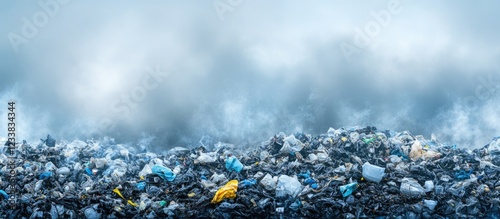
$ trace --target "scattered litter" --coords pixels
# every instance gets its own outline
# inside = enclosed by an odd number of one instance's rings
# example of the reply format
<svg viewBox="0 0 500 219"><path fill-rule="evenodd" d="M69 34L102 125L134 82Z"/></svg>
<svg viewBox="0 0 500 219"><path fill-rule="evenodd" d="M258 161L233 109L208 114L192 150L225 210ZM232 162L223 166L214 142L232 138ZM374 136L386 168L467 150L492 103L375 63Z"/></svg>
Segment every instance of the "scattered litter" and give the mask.
<svg viewBox="0 0 500 219"><path fill-rule="evenodd" d="M33 146L24 141L16 154L16 171L18 182L15 194L9 186L8 157L0 153L0 163L3 167L0 176L3 187L0 191L0 218L7 218L500 218L500 138L496 137L487 145L474 149L463 149L452 144L440 143L434 134L429 141L420 135L415 136L408 132L382 131L370 127L329 128L327 133L314 136L302 133L290 134L278 133L264 142L243 147L217 141L207 136L203 136L198 147L175 147L160 154L116 143L111 139L66 142L54 139L50 136ZM15 211L7 207L11 197L17 198L18 207Z"/></svg>

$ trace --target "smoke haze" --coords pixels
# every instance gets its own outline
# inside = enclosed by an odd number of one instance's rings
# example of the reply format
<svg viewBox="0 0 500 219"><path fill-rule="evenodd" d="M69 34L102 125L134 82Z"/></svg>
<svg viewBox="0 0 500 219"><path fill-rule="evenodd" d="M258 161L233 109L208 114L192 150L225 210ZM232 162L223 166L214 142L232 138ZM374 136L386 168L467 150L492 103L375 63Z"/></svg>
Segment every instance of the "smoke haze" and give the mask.
<svg viewBox="0 0 500 219"><path fill-rule="evenodd" d="M153 1L149 4L95 1L43 1L10 1L0 8L0 66L1 72L0 87L1 113L0 136L6 136L7 101L16 100L18 139L34 140L51 134L57 139L66 139L111 136L122 142L133 142L143 138L153 139L151 145L158 149L197 144L202 136L242 145L262 141L280 131L290 134L299 131L315 134L324 133L330 127L374 125L380 129L405 130L428 137L434 132L441 141L456 143L462 147L477 147L488 143L492 137L500 135L500 63L500 25L497 14L500 1L379 1L369 3L357 1L332 1L314 4L309 1L244 1L207 1L201 2ZM357 29L366 33L367 27L373 36L363 39L370 42L360 47ZM38 30L29 37L22 36L28 19ZM32 20L40 11L49 15L46 23ZM380 11L391 13L387 23L377 21ZM25 42L16 46L12 44L12 34L25 38ZM341 45L353 46L355 53L348 55ZM214 4L223 4L231 9L222 13ZM56 2L57 6L45 11L43 5ZM390 12L393 3L399 3L397 14ZM379 28L371 29L376 22Z"/></svg>

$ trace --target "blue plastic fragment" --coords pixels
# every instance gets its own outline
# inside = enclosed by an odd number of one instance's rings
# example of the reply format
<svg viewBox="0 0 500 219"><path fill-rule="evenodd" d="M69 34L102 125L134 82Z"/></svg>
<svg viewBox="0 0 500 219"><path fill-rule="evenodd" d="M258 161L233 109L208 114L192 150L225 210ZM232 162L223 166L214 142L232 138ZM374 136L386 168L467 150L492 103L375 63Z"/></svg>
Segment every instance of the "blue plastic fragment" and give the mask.
<svg viewBox="0 0 500 219"><path fill-rule="evenodd" d="M463 170L461 170L455 173L454 175L456 179L460 180L469 179L471 175L473 170L472 169L468 172L467 172Z"/></svg>
<svg viewBox="0 0 500 219"><path fill-rule="evenodd" d="M4 199L8 200L9 199L9 195L3 190L0 190L0 194L4 197Z"/></svg>
<svg viewBox="0 0 500 219"><path fill-rule="evenodd" d="M225 164L226 169L231 172L234 171L239 173L243 168L243 164L236 158L231 156L232 157L228 157Z"/></svg>
<svg viewBox="0 0 500 219"><path fill-rule="evenodd" d="M343 186L339 186L341 187L339 188L341 193L342 193L343 197L346 197L350 195L357 189L358 185L355 181L354 183L351 183Z"/></svg>
<svg viewBox="0 0 500 219"><path fill-rule="evenodd" d="M310 171L305 172L307 173L303 173L296 175L299 177L305 178L309 178L310 176Z"/></svg>
<svg viewBox="0 0 500 219"><path fill-rule="evenodd" d="M88 167L84 169L86 170L84 171L88 174L86 175L92 176L93 175L92 170Z"/></svg>
<svg viewBox="0 0 500 219"><path fill-rule="evenodd" d="M305 184L310 185L311 188L316 189L318 188L318 184L317 183L314 179L309 177L310 178L305 179L304 182Z"/></svg>
<svg viewBox="0 0 500 219"><path fill-rule="evenodd" d="M318 188L318 184L314 183L312 184L311 185L312 190L313 189L317 189Z"/></svg>
<svg viewBox="0 0 500 219"><path fill-rule="evenodd" d="M206 178L203 174L200 178L203 180L208 180L207 177Z"/></svg>
<svg viewBox="0 0 500 219"><path fill-rule="evenodd" d="M48 172L42 172L44 173L40 174L39 179L42 180L48 178L52 176L52 172L46 171Z"/></svg>
<svg viewBox="0 0 500 219"><path fill-rule="evenodd" d="M140 182L136 184L136 187L141 191L143 191L145 189L146 185L146 183L144 182Z"/></svg>
<svg viewBox="0 0 500 219"><path fill-rule="evenodd" d="M257 181L256 179L247 179L240 182L240 187L242 188L254 185L258 182Z"/></svg>
<svg viewBox="0 0 500 219"><path fill-rule="evenodd" d="M308 185L313 184L317 182L315 180L311 178L307 178L304 182L307 184L310 184Z"/></svg>
<svg viewBox="0 0 500 219"><path fill-rule="evenodd" d="M174 180L176 176L172 171L172 170L166 167L159 165L158 166L157 164L152 167L152 173L153 173L160 176L161 178L171 182L172 181Z"/></svg>

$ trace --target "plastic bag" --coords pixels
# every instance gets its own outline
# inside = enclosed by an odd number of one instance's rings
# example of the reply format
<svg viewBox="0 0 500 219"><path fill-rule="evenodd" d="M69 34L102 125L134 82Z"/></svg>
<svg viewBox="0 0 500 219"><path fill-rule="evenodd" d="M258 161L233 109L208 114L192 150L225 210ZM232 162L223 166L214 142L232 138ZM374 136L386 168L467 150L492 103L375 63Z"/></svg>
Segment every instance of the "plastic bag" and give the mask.
<svg viewBox="0 0 500 219"><path fill-rule="evenodd" d="M302 186L298 179L296 178L285 175L281 175L278 179L277 185L276 188L276 195L279 196L283 196L287 194L295 198L302 190Z"/></svg>
<svg viewBox="0 0 500 219"><path fill-rule="evenodd" d="M216 161L216 153L212 152L213 153L200 153L200 156L195 160L201 163L212 163Z"/></svg>
<svg viewBox="0 0 500 219"><path fill-rule="evenodd" d="M371 164L367 162L363 164L362 169L363 169L362 174L363 176L366 180L379 183L385 175L385 168L379 167Z"/></svg>
<svg viewBox="0 0 500 219"><path fill-rule="evenodd" d="M424 189L418 182L418 181L412 178L403 178L402 181L400 188L400 190L403 194L413 196L423 195L425 194L425 190Z"/></svg>
<svg viewBox="0 0 500 219"><path fill-rule="evenodd" d="M236 180L231 180L218 190L214 196L214 197L210 203L215 204L219 203L223 200L228 198L229 199L233 199L236 197L236 193L238 188L238 181Z"/></svg>
<svg viewBox="0 0 500 219"><path fill-rule="evenodd" d="M174 180L176 176L172 171L172 170L166 167L159 165L154 165L152 168L152 173L155 174L156 174L161 177L161 178L171 182L172 181Z"/></svg>
<svg viewBox="0 0 500 219"><path fill-rule="evenodd" d="M243 164L235 157L231 156L232 157L228 157L226 160L225 166L227 170L231 172L234 171L239 173L243 168Z"/></svg>
<svg viewBox="0 0 500 219"><path fill-rule="evenodd" d="M296 139L294 135L291 135L285 138L284 137L284 142L283 146L280 151L280 152L285 153L292 153L301 151L304 147L303 143Z"/></svg>
<svg viewBox="0 0 500 219"><path fill-rule="evenodd" d="M439 157L441 154L437 152L429 150L423 150L422 146L420 142L421 141L416 140L411 147L411 150L409 155L412 160L415 161L419 159L419 158L430 159Z"/></svg>
<svg viewBox="0 0 500 219"><path fill-rule="evenodd" d="M278 180L278 177L272 177L269 173L264 176L264 177L260 182L261 185L267 190L271 191L276 189L276 185Z"/></svg>

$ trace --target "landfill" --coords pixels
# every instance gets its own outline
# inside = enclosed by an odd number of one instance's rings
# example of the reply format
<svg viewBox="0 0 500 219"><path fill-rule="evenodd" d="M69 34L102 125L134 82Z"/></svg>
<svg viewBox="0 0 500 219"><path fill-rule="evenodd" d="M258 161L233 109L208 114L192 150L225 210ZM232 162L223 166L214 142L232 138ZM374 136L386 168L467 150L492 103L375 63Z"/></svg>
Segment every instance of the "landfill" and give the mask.
<svg viewBox="0 0 500 219"><path fill-rule="evenodd" d="M337 129L331 128L324 134L314 136L303 133L287 134L279 133L256 145L243 147L227 143L205 144L192 148L177 147L157 153L117 143L111 137L100 140L72 141L56 140L49 136L38 144L20 143L17 148L15 160L16 172L15 191L10 185L13 181L8 178L9 159L4 151L0 156L1 174L0 195L1 203L0 218L85 218L89 219L106 218L500 218L500 137L494 138L489 144L472 149L439 142L434 135L429 139L408 132L380 131L373 127L351 127ZM15 196L17 201L15 208L10 208L8 199Z"/></svg>

